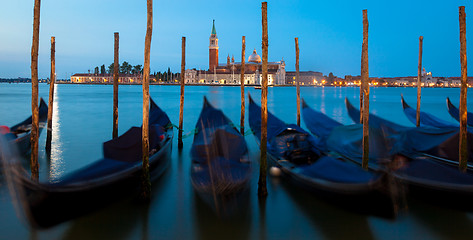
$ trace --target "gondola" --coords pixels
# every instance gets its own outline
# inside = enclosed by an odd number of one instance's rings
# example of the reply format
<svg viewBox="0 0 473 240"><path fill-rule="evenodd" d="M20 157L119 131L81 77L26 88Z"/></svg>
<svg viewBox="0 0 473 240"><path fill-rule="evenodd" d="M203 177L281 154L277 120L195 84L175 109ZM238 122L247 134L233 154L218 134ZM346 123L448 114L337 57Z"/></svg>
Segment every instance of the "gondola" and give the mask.
<svg viewBox="0 0 473 240"><path fill-rule="evenodd" d="M369 114L369 122L370 128L375 128L380 130L397 144L394 145L396 152L412 157L420 155L429 157L447 164L458 166L459 156L459 127L453 127L434 128L430 127L406 127L381 118L373 114ZM350 117L353 121L357 121L360 113L346 98L346 105ZM471 163L473 160L473 144L468 144L468 167L473 170L473 166ZM468 142L473 143L473 134L469 131L467 134Z"/></svg>
<svg viewBox="0 0 473 240"><path fill-rule="evenodd" d="M410 127L403 126L398 124L381 118L375 115L370 113L369 116L369 125L377 128L381 128L381 127L385 128L385 129L393 132L397 132L405 130L410 129ZM359 123L360 115L360 111L353 106L347 98L345 98L345 101L348 114L354 123Z"/></svg>
<svg viewBox="0 0 473 240"><path fill-rule="evenodd" d="M370 149L369 168L373 170L384 169L391 172L399 181L407 184L409 193L433 203L462 210L473 211L473 206L470 204L473 199L473 170L468 169L466 173L463 173L458 170L458 166L449 165L439 161L435 161L430 158L413 154L406 154L406 152L399 152L397 146L402 139L390 132L386 132L382 130L382 126L378 128L370 126ZM361 124L344 126L340 125L332 128L332 132L326 137L326 148L348 160L352 161L361 165L362 157L362 128ZM321 132L316 128L320 126L310 123L313 118L322 114L310 108L304 103L302 111L306 124L311 132ZM374 122L382 125L381 118L374 116ZM387 122L386 125L394 126L393 123ZM405 137L404 132L399 135Z"/></svg>
<svg viewBox="0 0 473 240"><path fill-rule="evenodd" d="M309 107L306 102L302 99L302 116L307 127L310 132L318 136L326 150L333 153L336 153L345 158L352 159L362 159L362 151L361 147L363 126L360 124L344 125L336 121L324 114ZM369 155L371 162L381 162L390 161L394 145L393 139L391 138L389 134L395 134L392 132L387 132L382 129L376 128L370 125L369 131L370 135L369 142L370 150Z"/></svg>
<svg viewBox="0 0 473 240"><path fill-rule="evenodd" d="M217 214L228 215L232 214L232 209L238 209L238 202L239 198L244 197L249 184L251 170L248 155L248 149L244 138L222 111L214 108L204 96L204 104L198 120L195 127L197 133L194 137L194 141L191 150L191 156L192 160L191 169L191 181L194 188L200 197L215 210Z"/></svg>
<svg viewBox="0 0 473 240"><path fill-rule="evenodd" d="M86 214L99 209L119 199L138 193L141 185L142 167L142 150L141 137L142 131L141 127L132 127L122 135L115 139L103 143L103 158L82 168L64 176L56 182L37 182L30 180L26 171L21 166L9 165L11 174L9 180L13 182L11 191L20 202L25 216L34 227L47 228L63 222ZM170 163L170 156L172 145L173 133L172 126L168 117L151 99L149 119L149 169L152 182L163 173Z"/></svg>
<svg viewBox="0 0 473 240"><path fill-rule="evenodd" d="M18 153L25 155L31 151L31 141L30 143L31 134L32 116L19 123L11 127L4 133L9 140L15 143L18 149ZM40 135L42 130L46 125L48 111L48 107L44 100L41 97L40 101L39 112L39 133Z"/></svg>
<svg viewBox="0 0 473 240"><path fill-rule="evenodd" d="M457 121L459 122L460 121L459 118L460 114L459 113L459 109L451 103L451 102L448 96L447 99L447 106L449 114ZM473 127L473 113L469 112L467 112L467 125L471 127Z"/></svg>
<svg viewBox="0 0 473 240"><path fill-rule="evenodd" d="M286 124L268 111L267 136L268 141L267 148L268 164L280 169L283 176L300 189L308 190L324 200L351 211L391 218L396 216L397 212L396 198L392 191L396 188L389 184L388 175L384 172L365 171L355 164L328 156L324 152L317 139L295 124ZM250 96L249 113L249 119L250 127L259 143L261 135L261 109Z"/></svg>
<svg viewBox="0 0 473 240"><path fill-rule="evenodd" d="M458 129L458 125L450 123L435 116L426 112L421 111L419 112L420 118L420 126L423 127L445 128L453 128L457 127ZM409 120L409 121L415 125L416 125L416 110L410 107L405 101L402 95L401 98L404 113Z"/></svg>

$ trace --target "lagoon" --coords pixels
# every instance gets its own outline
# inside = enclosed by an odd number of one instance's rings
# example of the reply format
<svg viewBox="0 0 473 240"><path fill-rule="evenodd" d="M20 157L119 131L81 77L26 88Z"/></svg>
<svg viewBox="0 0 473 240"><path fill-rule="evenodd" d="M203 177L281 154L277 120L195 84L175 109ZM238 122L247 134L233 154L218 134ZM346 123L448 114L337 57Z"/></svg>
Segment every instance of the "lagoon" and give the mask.
<svg viewBox="0 0 473 240"><path fill-rule="evenodd" d="M433 206L413 199L408 201L409 209L393 220L361 215L343 210L287 183L282 179L268 177L268 197L264 204L259 203L257 195L259 148L253 135L249 134L246 138L253 167L249 198L241 207L240 213L232 217L219 217L197 197L190 182L190 149L193 139L192 134L185 138L182 152L177 151L177 129L174 136L171 166L161 178L153 184L152 200L149 206L138 205L131 199L125 199L99 211L45 230L33 230L17 215L4 179L0 177L0 239L401 239L410 238L433 239L470 239L473 235L473 214ZM40 178L44 181L55 181L65 175L102 157L102 143L110 139L112 134L113 85L84 85L58 84L55 89L52 152L49 164L44 148L47 131L42 132L39 145L40 153ZM240 87L218 86L186 86L184 110L184 134L189 133L193 130L202 107L203 96L207 96L211 103L222 110L236 125L240 121ZM352 124L346 112L344 101L346 96L356 107L359 103L359 87L301 87L301 95L310 106L345 124ZM416 105L416 88L379 88L370 89L370 112L407 126L413 126L403 114L400 97L401 93L412 107ZM11 126L31 115L31 84L6 84L0 83L0 125ZM142 89L140 85L119 85L119 135L131 127L142 125ZM294 87L270 87L268 95L268 110L287 123L296 123L296 92ZM422 92L421 109L447 121L456 122L448 114L445 101L447 96L458 106L460 88L424 88ZM169 116L172 122L177 125L179 117L179 86L150 85L150 95ZM47 100L49 88L48 84L39 84L39 96ZM246 90L259 104L261 91L247 86ZM247 111L244 129L249 129ZM473 92L469 91L467 99L472 99ZM468 111L473 112L473 105L469 104Z"/></svg>

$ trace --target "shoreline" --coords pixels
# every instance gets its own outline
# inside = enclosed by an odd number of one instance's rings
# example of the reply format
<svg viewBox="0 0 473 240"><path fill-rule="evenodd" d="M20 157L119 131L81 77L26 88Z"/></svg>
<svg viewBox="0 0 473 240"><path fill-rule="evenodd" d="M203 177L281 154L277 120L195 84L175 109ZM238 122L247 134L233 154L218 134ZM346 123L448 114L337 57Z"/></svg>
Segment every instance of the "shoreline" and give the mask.
<svg viewBox="0 0 473 240"><path fill-rule="evenodd" d="M184 86L205 86L226 87L241 87L241 84L187 84ZM63 82L55 82L55 84L74 85L113 85L113 83L79 83ZM300 87L360 87L356 85L347 86L325 85L320 86L312 85L300 85ZM400 88L398 87L407 88L417 88L417 86L370 86L370 88L375 88L373 87L380 88L384 87L387 88ZM180 86L180 83L150 83L150 85L173 86ZM268 85L268 87L296 87L296 85L284 84L286 85ZM11 84L31 84L31 82L0 82L0 83ZM244 87L261 87L261 85L255 84L245 84ZM131 83L121 83L118 85L134 85L141 86L141 84ZM447 86L449 87L421 87L424 88L461 88L459 87L453 87ZM45 82L39 82L41 83L50 84Z"/></svg>

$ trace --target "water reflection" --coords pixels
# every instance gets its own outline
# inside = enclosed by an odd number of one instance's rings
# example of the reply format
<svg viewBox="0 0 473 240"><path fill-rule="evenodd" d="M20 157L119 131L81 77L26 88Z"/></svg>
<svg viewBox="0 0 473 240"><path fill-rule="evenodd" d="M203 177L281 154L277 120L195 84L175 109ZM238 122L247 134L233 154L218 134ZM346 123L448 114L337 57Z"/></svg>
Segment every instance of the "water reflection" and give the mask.
<svg viewBox="0 0 473 240"><path fill-rule="evenodd" d="M422 224L426 226L438 236L444 239L471 239L471 236L473 236L473 224L472 220L468 217L467 213L455 210L443 208L439 208L435 206L418 201L414 199L410 202L410 213Z"/></svg>
<svg viewBox="0 0 473 240"><path fill-rule="evenodd" d="M141 235L141 239L144 240L149 240L149 213L150 209L148 204L146 204L142 209L142 217L141 221L142 221Z"/></svg>
<svg viewBox="0 0 473 240"><path fill-rule="evenodd" d="M197 238L200 239L247 239L249 238L250 228L252 224L251 219L251 210L248 197L243 198L243 202L239 202L239 211L235 212L231 215L226 216L218 215L198 196L194 193L192 198L195 207L194 222L197 226Z"/></svg>
<svg viewBox="0 0 473 240"><path fill-rule="evenodd" d="M322 87L321 90L320 103L321 101L320 106L320 111L323 113L327 114L327 112L325 104L325 87Z"/></svg>
<svg viewBox="0 0 473 240"><path fill-rule="evenodd" d="M68 225L66 230L61 237L61 239L140 239L149 239L150 231L150 213L157 211L153 208L157 200L168 196L163 196L163 185L169 185L169 168L162 176L152 183L152 202L149 204L144 204L134 195L113 203L105 208L70 221L62 225ZM165 214L169 216L169 212L159 214Z"/></svg>
<svg viewBox="0 0 473 240"><path fill-rule="evenodd" d="M320 231L323 236L327 239L344 239L348 236L356 236L356 239L367 239L365 240L375 239L365 215L358 214L347 211L344 210L319 199L314 195L302 190L299 188L295 188L287 182L283 181L282 180L281 185L288 193L289 197L297 204L295 204Z"/></svg>
<svg viewBox="0 0 473 240"><path fill-rule="evenodd" d="M38 237L38 231L36 229L32 228L30 228L29 234L30 232L29 239L32 240L36 240L40 239Z"/></svg>
<svg viewBox="0 0 473 240"><path fill-rule="evenodd" d="M64 173L64 166L62 150L63 148L63 144L61 140L61 121L59 107L60 99L57 93L58 87L54 87L54 92L53 116L52 123L52 136L50 157L49 157L48 161L50 165L49 168L49 178L50 182L57 182Z"/></svg>
<svg viewBox="0 0 473 240"><path fill-rule="evenodd" d="M337 87L336 88L338 91L338 99L342 99L344 96L342 94L342 90L347 88Z"/></svg>
<svg viewBox="0 0 473 240"><path fill-rule="evenodd" d="M344 106L342 105L340 106L334 106L331 117L335 120L339 122L343 122L343 119L345 115L344 116L344 111L343 111Z"/></svg>
<svg viewBox="0 0 473 240"><path fill-rule="evenodd" d="M180 150L178 154L177 165L178 165L177 170L177 180L176 178L177 186L177 196L178 196L176 200L177 202L177 206L181 206L176 209L176 213L177 221L178 223L182 223L186 220L184 219L185 215L185 208L181 207L185 204L184 198L186 189L185 178L184 174L189 174L189 172L183 170L183 163L184 159ZM185 148L187 149L187 145Z"/></svg>
<svg viewBox="0 0 473 240"><path fill-rule="evenodd" d="M141 219L149 219L144 217L144 213L148 211L146 204L142 205L137 204L133 204L131 199L127 199L116 203L104 209L77 219L72 222L61 238L73 240L74 239L130 239L134 228L136 228ZM147 232L147 230L142 230L142 232Z"/></svg>
<svg viewBox="0 0 473 240"><path fill-rule="evenodd" d="M267 235L266 216L266 203L267 199L265 198L258 198L259 214L259 224L260 222L259 231L259 238L260 240L264 240L267 239Z"/></svg>

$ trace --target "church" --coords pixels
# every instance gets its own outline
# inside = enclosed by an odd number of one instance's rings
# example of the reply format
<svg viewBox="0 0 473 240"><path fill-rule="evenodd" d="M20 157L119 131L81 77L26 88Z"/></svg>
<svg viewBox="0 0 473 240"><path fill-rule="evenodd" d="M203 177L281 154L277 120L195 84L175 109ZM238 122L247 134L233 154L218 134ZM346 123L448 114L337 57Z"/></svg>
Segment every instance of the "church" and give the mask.
<svg viewBox="0 0 473 240"><path fill-rule="evenodd" d="M209 69L205 70L189 69L185 70L185 84L235 84L239 85L241 72L244 71L244 84L255 85L261 85L262 75L262 63L261 58L254 49L251 55L250 54L243 70L241 66L241 62L235 62L234 56L230 57L228 54L226 63L219 63L219 54L218 39L215 24L215 20L213 20L212 30L209 39ZM284 60L277 62L268 62L268 85L281 85L285 84L286 73Z"/></svg>

